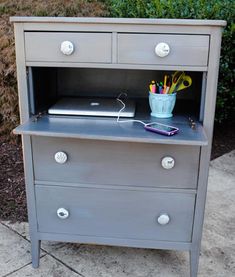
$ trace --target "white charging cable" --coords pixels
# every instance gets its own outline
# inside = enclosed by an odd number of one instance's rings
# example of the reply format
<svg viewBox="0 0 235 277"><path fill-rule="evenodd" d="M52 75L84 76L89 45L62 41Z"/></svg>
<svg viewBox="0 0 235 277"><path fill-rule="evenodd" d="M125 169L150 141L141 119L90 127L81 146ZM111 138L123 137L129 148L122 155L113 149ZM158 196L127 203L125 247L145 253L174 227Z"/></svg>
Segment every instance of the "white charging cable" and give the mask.
<svg viewBox="0 0 235 277"><path fill-rule="evenodd" d="M125 103L119 98L123 95L125 95L125 97L127 97L127 93L121 92L123 93L120 93L116 99L118 101L124 106L119 110L117 120L118 123L136 122L143 124L144 126L148 125L146 123L140 120L120 120L120 116L122 112L125 108L126 107Z"/></svg>
<svg viewBox="0 0 235 277"><path fill-rule="evenodd" d="M120 98L122 95L126 95L124 96L127 97L127 93L120 93L116 99L118 101L124 106L119 110L117 119L117 123L121 123L136 122L141 124L145 126L143 127L148 130L147 127L152 125L155 124L160 125L166 127L175 128L173 129L178 131L179 129L175 127L168 125L163 124L158 122L152 122L146 123L140 120L130 119L132 120L120 120L120 116L122 111L125 109L126 105ZM157 128L155 128L155 130L156 134L157 132ZM149 131L150 131L154 130L154 129L149 129ZM163 133L158 132L161 134ZM173 132L172 135L174 134ZM172 134L167 134L170 135Z"/></svg>

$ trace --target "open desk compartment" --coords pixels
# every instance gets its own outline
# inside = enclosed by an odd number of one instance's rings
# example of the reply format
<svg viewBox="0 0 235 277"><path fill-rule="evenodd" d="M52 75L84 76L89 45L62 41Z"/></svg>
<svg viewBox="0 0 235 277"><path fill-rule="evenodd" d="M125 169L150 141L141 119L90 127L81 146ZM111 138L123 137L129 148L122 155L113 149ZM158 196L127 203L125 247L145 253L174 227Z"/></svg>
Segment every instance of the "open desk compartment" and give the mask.
<svg viewBox="0 0 235 277"><path fill-rule="evenodd" d="M191 87L178 93L175 107L173 112L174 116L168 119L155 118L150 116L150 109L148 99L148 91L150 80L163 80L165 74L172 76L173 71L141 70L121 69L72 68L40 67L28 67L28 74L29 93L30 103L30 114L31 116L30 121L15 129L15 133L19 133L49 136L64 136L82 138L115 140L148 142L155 143L169 143L197 145L207 145L207 139L201 123L203 118L204 98L203 80L205 75L201 72L187 72L191 77L193 81ZM135 117L132 119L142 120L147 123L155 121L177 127L180 129L179 133L172 137L166 137L153 133L148 132L143 129L143 125L135 122L121 123L117 123L117 117L111 117L48 115L48 109L63 98L83 99L86 98L117 98L120 93L127 93L127 99L134 101L136 108ZM190 126L189 118L193 118L196 123L196 128L192 129Z"/></svg>

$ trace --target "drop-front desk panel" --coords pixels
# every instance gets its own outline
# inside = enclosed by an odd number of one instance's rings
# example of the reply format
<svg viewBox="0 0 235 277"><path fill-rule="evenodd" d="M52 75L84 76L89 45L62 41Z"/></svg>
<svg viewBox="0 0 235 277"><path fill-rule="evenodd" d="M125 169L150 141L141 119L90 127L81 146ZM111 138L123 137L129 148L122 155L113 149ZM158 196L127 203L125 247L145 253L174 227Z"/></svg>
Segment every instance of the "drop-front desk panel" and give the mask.
<svg viewBox="0 0 235 277"><path fill-rule="evenodd" d="M39 267L40 241L45 240L90 243L159 249L187 250L190 254L191 277L197 276L210 155L220 49L221 34L224 21L91 18L57 18L13 17L15 28L18 85L20 101L21 123L13 132L22 135L24 154L25 171L33 267ZM195 75L191 92L183 94L182 98L190 102L195 112L185 105L181 105L179 114L175 113L173 119L163 120L150 117L148 108L144 117L136 115L135 119L168 123L180 128L180 133L170 138L148 132L138 123L119 124L115 118L52 116L44 113L44 108L55 102L61 92L75 96L80 94L75 78L82 88L87 73L96 80L94 69L110 69L115 77L114 69L117 73L112 94L116 93L115 86L119 88L134 81L131 77L139 70L144 71L137 87L132 82L130 95L135 98L135 89L141 99L147 99L149 85L144 81L145 88L140 88L141 79L147 77L146 72L151 72L150 81L155 72L158 77L166 71L184 70ZM191 128L187 116L193 117L197 127ZM162 43L168 47L166 55L162 49L156 48ZM72 68L60 75L55 69ZM126 74L122 74L121 70L130 70ZM86 74L78 75L85 69ZM70 89L64 89L69 83ZM103 80L102 89L106 88ZM176 103L182 101L180 96Z"/></svg>

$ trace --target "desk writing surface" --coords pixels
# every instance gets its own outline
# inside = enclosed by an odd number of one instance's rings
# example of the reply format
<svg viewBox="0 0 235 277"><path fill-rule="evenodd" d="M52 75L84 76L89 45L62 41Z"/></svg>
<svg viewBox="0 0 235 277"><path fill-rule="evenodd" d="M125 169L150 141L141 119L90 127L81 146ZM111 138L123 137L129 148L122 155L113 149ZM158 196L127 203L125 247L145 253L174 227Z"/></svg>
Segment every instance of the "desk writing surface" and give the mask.
<svg viewBox="0 0 235 277"><path fill-rule="evenodd" d="M152 117L151 120L145 120L145 122L156 121L160 123L172 125L180 129L179 133L173 136L169 137L150 132L145 130L142 124L136 122L118 123L115 118L80 117L50 116L46 115L34 121L30 120L16 128L14 131L15 134L36 135L41 136L50 136L74 138L88 139L135 142L156 143L171 144L194 145L207 145L207 138L202 125L198 121L195 130L190 128L187 118L182 116L177 116L171 119L157 119Z"/></svg>

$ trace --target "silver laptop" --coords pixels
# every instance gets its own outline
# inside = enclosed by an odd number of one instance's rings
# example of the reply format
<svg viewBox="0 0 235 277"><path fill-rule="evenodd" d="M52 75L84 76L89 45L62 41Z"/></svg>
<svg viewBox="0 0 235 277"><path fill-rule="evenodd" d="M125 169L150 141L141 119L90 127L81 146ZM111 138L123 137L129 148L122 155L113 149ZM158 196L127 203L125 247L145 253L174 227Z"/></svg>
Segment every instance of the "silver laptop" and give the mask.
<svg viewBox="0 0 235 277"><path fill-rule="evenodd" d="M117 117L119 113L123 106L118 100L114 99L92 98L61 98L56 104L49 108L48 113L55 115L73 115L94 116L98 116ZM133 100L123 99L122 100L126 105L124 110L120 113L120 117L134 117L135 113L135 103Z"/></svg>

